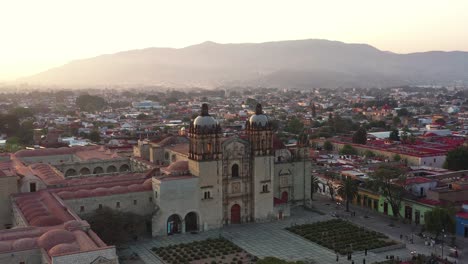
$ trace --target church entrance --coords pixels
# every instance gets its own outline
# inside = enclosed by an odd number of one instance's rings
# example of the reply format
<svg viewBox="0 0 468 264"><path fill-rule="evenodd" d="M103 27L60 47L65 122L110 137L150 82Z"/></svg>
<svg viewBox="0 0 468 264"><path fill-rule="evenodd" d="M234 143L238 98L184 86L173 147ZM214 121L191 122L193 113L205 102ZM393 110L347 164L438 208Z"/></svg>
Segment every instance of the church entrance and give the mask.
<svg viewBox="0 0 468 264"><path fill-rule="evenodd" d="M284 202L288 202L288 197L289 199L288 194L288 193L287 191L283 191L281 195L281 200Z"/></svg>
<svg viewBox="0 0 468 264"><path fill-rule="evenodd" d="M196 213L195 212L191 212L187 214L184 219L185 223L185 232L194 232L198 231L198 218Z"/></svg>
<svg viewBox="0 0 468 264"><path fill-rule="evenodd" d="M181 218L176 214L174 214L170 216L167 221L167 234L170 235L174 234L181 233Z"/></svg>
<svg viewBox="0 0 468 264"><path fill-rule="evenodd" d="M241 220L241 209L240 205L236 204L234 204L231 208L231 224L240 224Z"/></svg>

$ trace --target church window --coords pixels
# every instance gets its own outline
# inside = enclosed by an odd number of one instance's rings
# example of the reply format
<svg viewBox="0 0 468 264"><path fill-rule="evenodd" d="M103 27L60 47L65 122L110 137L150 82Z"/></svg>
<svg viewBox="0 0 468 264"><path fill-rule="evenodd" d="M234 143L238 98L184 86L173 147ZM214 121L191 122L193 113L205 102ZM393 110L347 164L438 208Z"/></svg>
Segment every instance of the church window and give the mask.
<svg viewBox="0 0 468 264"><path fill-rule="evenodd" d="M85 207L84 206L80 206L80 212L84 212L85 211Z"/></svg>
<svg viewBox="0 0 468 264"><path fill-rule="evenodd" d="M158 198L158 192L156 190L154 193L154 197L157 198ZM150 198L152 198L151 196Z"/></svg>
<svg viewBox="0 0 468 264"><path fill-rule="evenodd" d="M103 207L102 204L99 204L98 207L100 209L104 208Z"/></svg>
<svg viewBox="0 0 468 264"><path fill-rule="evenodd" d="M153 201L153 197L149 197L149 202L152 203ZM155 195L157 199L157 191L155 194Z"/></svg>
<svg viewBox="0 0 468 264"><path fill-rule="evenodd" d="M204 191L204 199L211 199L211 192L210 191L206 191L205 193Z"/></svg>
<svg viewBox="0 0 468 264"><path fill-rule="evenodd" d="M120 202L116 202L116 208L120 208Z"/></svg>
<svg viewBox="0 0 468 264"><path fill-rule="evenodd" d="M133 204L136 205L137 205L137 200L133 200Z"/></svg>
<svg viewBox="0 0 468 264"><path fill-rule="evenodd" d="M36 183L30 183L29 188L30 188L30 192L36 192L37 188L36 187Z"/></svg>
<svg viewBox="0 0 468 264"><path fill-rule="evenodd" d="M239 177L239 168L238 164L234 164L231 168L231 176L234 177Z"/></svg>
<svg viewBox="0 0 468 264"><path fill-rule="evenodd" d="M268 189L268 185L266 184L262 186L262 192L264 193L268 193L269 192Z"/></svg>

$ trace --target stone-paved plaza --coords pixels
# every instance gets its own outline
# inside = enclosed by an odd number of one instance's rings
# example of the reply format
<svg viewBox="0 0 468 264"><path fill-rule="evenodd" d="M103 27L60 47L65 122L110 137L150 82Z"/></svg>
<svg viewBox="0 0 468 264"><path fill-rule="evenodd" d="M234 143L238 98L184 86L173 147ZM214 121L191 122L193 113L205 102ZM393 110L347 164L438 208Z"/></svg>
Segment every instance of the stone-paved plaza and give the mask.
<svg viewBox="0 0 468 264"><path fill-rule="evenodd" d="M324 213L324 215L297 207L292 210L291 215L288 219L265 223L254 223L228 226L219 230L212 230L195 234L180 234L167 237L158 237L133 243L129 245L130 250L138 254L145 263L163 263L150 249L154 247L161 247L221 236L231 241L251 254L260 258L271 256L286 260L312 260L317 263L353 263L344 256L339 256L338 262L336 260L336 254L332 251L288 231L284 228L291 226L333 219L336 213L344 214L342 208L338 209L323 197L317 197L314 206ZM377 253L369 251L366 257L364 252L353 253L354 263L369 263L386 260L386 256L392 255L401 259L409 259L412 251L429 255L432 251L438 255L437 248L424 247L424 242L416 239L414 244L407 243L405 248ZM411 227L397 226L390 227L388 218L373 216L369 213L359 211L355 217L346 218L355 224L363 226L369 229L381 232L400 242L400 234L409 234ZM457 263L463 263L460 258Z"/></svg>

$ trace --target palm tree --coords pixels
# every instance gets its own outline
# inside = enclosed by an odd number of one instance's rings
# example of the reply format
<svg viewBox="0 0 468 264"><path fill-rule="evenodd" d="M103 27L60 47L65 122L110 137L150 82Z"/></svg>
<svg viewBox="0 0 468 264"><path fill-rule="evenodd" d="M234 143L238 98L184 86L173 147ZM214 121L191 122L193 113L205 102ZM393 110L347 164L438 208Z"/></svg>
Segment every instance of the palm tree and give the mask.
<svg viewBox="0 0 468 264"><path fill-rule="evenodd" d="M349 202L351 199L351 201L357 196L358 192L358 185L356 180L349 178L351 177L346 177L341 183L338 188L338 195L343 199L346 201L346 211L349 212Z"/></svg>
<svg viewBox="0 0 468 264"><path fill-rule="evenodd" d="M326 178L326 182L329 192L330 197L332 201L334 201L335 195L335 189L333 183L333 182L337 177L337 176L334 172L326 170L324 174Z"/></svg>
<svg viewBox="0 0 468 264"><path fill-rule="evenodd" d="M320 187L319 185L319 181L317 177L317 176L312 174L311 177L311 200L313 200L313 194L318 191Z"/></svg>

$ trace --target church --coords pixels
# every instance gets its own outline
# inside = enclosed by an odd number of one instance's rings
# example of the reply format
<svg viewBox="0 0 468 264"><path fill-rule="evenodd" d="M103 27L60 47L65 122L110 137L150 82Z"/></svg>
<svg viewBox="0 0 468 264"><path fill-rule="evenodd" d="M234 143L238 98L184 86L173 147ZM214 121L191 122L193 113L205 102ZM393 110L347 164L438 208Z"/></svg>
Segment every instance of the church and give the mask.
<svg viewBox="0 0 468 264"><path fill-rule="evenodd" d="M269 117L263 113L261 104L257 104L255 113L247 120L243 134L223 138L222 128L215 118L210 115L207 103L203 104L200 115L191 122L187 135L185 130L180 137L171 137L156 143L142 141L135 149L135 155L161 166L160 173L152 178L153 192L156 207L153 216L152 231L154 236L179 233L204 231L221 227L225 225L281 219L289 215L290 204L309 205L310 201L311 164L308 158L309 150L306 146L286 147L275 137Z"/></svg>
<svg viewBox="0 0 468 264"><path fill-rule="evenodd" d="M158 142L140 140L134 148L132 157L126 157L103 146L92 146L50 149L23 150L0 156L0 259L10 263L119 263L115 246L105 244L86 220L97 210L104 207L123 212L129 212L148 217L144 224L154 237L189 232L201 232L230 225L254 222L272 221L290 216L290 206L310 204L311 161L308 157L309 151L306 145L285 146L275 135L270 118L263 113L261 105L257 105L255 113L247 121L244 129L238 135L226 137L218 121L209 114L208 105L203 104L200 115L192 121L188 130L182 129L179 136L169 136Z"/></svg>

